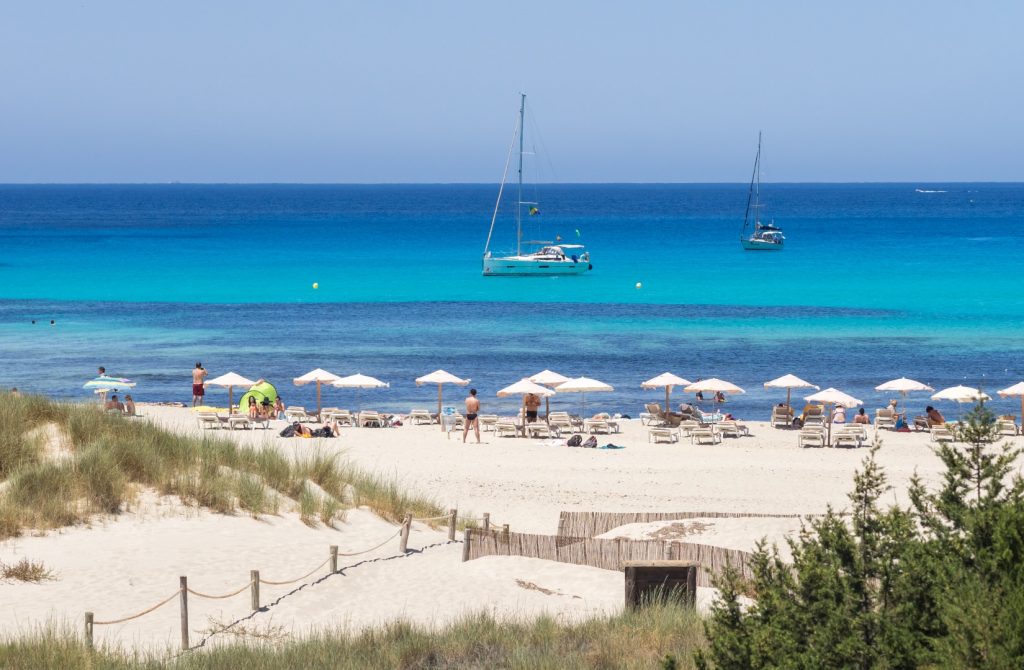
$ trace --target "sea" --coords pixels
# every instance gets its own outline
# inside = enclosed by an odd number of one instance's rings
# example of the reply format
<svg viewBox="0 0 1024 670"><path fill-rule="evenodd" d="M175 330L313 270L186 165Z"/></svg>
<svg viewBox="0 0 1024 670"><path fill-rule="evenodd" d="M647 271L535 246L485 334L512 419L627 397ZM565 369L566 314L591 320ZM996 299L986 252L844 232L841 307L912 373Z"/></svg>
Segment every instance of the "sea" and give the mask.
<svg viewBox="0 0 1024 670"><path fill-rule="evenodd" d="M416 387L415 378L440 368L472 381L487 412L513 412L518 401L496 397L498 389L544 369L601 380L614 387L612 392L555 395L551 406L574 411L610 411L636 416L646 402L664 402L664 392L643 390L640 383L667 370L690 380L718 376L746 390L728 398L724 409L743 419L764 419L786 392L763 388L764 382L787 373L861 398L870 411L891 397L873 387L903 375L940 388L964 383L992 392L1024 379L1024 183L908 184L762 184L762 217L784 228L787 242L782 252L744 252L738 240L748 196L747 184L550 184L528 195L538 215L524 215L524 238L587 244L594 270L581 277L533 278L482 277L481 260L490 227L498 185L0 185L0 385L63 399L88 400L84 385L102 364L110 374L135 380L135 401L190 401L190 371L198 360L215 376L229 371L274 382L287 404L315 405L315 389L291 381L314 368L371 375L391 384L380 390L323 389L324 405L397 411L436 407L437 387ZM497 252L514 248L516 235L512 204L498 210L490 247ZM466 389L445 387L445 404L460 405ZM1019 399L993 399L997 410L1018 413ZM924 410L928 393L906 399L912 413ZM226 391L209 389L210 404L226 405ZM675 388L673 404L694 398ZM954 415L962 408L943 402L938 408Z"/></svg>

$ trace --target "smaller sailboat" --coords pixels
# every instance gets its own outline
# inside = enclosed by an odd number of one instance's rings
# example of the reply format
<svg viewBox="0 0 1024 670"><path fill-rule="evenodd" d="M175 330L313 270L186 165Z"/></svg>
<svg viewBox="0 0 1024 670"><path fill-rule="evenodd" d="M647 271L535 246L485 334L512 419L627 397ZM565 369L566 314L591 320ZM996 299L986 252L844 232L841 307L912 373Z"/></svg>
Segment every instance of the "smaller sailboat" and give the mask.
<svg viewBox="0 0 1024 670"><path fill-rule="evenodd" d="M758 250L767 251L782 250L785 239L782 229L774 225L774 222L766 224L761 221L759 197L760 181L761 136L759 132L758 148L755 160L754 170L748 194L748 198L743 227L740 234L740 241L744 250Z"/></svg>

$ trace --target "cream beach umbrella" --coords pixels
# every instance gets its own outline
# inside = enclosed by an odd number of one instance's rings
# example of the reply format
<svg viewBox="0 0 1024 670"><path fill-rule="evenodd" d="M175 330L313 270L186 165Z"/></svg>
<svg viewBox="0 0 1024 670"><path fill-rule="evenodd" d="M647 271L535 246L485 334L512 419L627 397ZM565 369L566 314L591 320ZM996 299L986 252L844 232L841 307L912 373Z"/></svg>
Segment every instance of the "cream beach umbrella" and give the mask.
<svg viewBox="0 0 1024 670"><path fill-rule="evenodd" d="M528 378L531 382L553 388L564 382L569 381L569 378L550 370L546 369L541 372L534 375ZM546 412L545 417L548 418L550 413L549 398L545 396L545 406Z"/></svg>
<svg viewBox="0 0 1024 670"><path fill-rule="evenodd" d="M420 377L415 380L418 387L427 384L437 384L438 388L438 415L442 432L444 431L444 427L440 419L442 407L442 386L447 383L463 386L470 384L471 379L462 379L443 370L439 369L427 375Z"/></svg>
<svg viewBox="0 0 1024 670"><path fill-rule="evenodd" d="M248 389L257 383L234 372L230 372L213 379L207 380L203 386L216 386L228 389L229 395L229 403L228 407L230 413L233 406L233 387L243 387Z"/></svg>
<svg viewBox="0 0 1024 670"><path fill-rule="evenodd" d="M317 414L319 418L321 407L321 384L331 384L341 378L323 369L318 368L294 379L293 382L296 386L300 386L312 383L316 383L317 393Z"/></svg>
<svg viewBox="0 0 1024 670"><path fill-rule="evenodd" d="M787 374L783 376L764 383L764 388L785 388L787 391L786 407L790 406L791 394L792 389L797 388L811 388L818 390L820 387L797 377L791 374Z"/></svg>
<svg viewBox="0 0 1024 670"><path fill-rule="evenodd" d="M359 390L364 389L370 389L389 388L390 384L382 381L373 377L359 373L343 377L331 383L332 387L341 388L357 389L357 405L360 405L359 396Z"/></svg>
<svg viewBox="0 0 1024 670"><path fill-rule="evenodd" d="M519 395L526 396L524 395L532 394L546 399L555 394L555 391L531 381L527 378L524 378L519 381L498 391L496 395L499 397L509 397Z"/></svg>
<svg viewBox="0 0 1024 670"><path fill-rule="evenodd" d="M716 378L709 378L711 379L699 380L685 387L684 391L693 393L700 392L739 394L746 393L743 389L727 381Z"/></svg>
<svg viewBox="0 0 1024 670"><path fill-rule="evenodd" d="M944 389L930 396L932 400L944 400L957 402L961 405L965 403L973 403L979 401L987 401L992 398L978 389L961 385Z"/></svg>
<svg viewBox="0 0 1024 670"><path fill-rule="evenodd" d="M692 383L669 372L665 372L640 384L643 389L655 389L664 387L665 391L665 409L666 413L670 411L670 397L671 391L674 386L686 387Z"/></svg>
<svg viewBox="0 0 1024 670"><path fill-rule="evenodd" d="M1012 386L997 392L1000 397L1019 397L1021 402L1021 411L1022 421L1024 421L1024 380Z"/></svg>
<svg viewBox="0 0 1024 670"><path fill-rule="evenodd" d="M804 397L807 402L819 402L829 405L830 410L832 405L837 405L847 408L853 408L863 404L861 400L855 398L837 389L830 387L817 393ZM829 411L827 444L831 444L831 428L832 422Z"/></svg>
<svg viewBox="0 0 1024 670"><path fill-rule="evenodd" d="M581 416L585 414L585 392L609 392L614 390L612 386L600 381L594 379L583 377L578 377L562 383L554 389L559 393L576 392L581 394Z"/></svg>
<svg viewBox="0 0 1024 670"><path fill-rule="evenodd" d="M880 385L875 387L875 391L892 392L898 392L905 400L911 392L935 391L932 387L912 379L901 377L901 378L888 381Z"/></svg>

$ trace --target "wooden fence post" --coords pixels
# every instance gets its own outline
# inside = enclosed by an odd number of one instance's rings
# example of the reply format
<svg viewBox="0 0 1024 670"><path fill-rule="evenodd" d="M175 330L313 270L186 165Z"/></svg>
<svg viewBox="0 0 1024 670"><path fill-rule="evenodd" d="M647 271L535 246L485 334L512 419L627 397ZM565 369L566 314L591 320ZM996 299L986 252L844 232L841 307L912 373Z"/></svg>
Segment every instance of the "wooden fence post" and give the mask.
<svg viewBox="0 0 1024 670"><path fill-rule="evenodd" d="M187 576L180 576L179 580L180 586L180 614L181 636L181 649L186 652L189 648L188 600Z"/></svg>
<svg viewBox="0 0 1024 670"><path fill-rule="evenodd" d="M490 530L490 513L483 513L483 529L485 532Z"/></svg>
<svg viewBox="0 0 1024 670"><path fill-rule="evenodd" d="M330 568L332 575L338 571L338 545L332 545L329 547L330 553Z"/></svg>
<svg viewBox="0 0 1024 670"><path fill-rule="evenodd" d="M467 527L465 530L464 535L462 557L462 562L469 561L472 529Z"/></svg>
<svg viewBox="0 0 1024 670"><path fill-rule="evenodd" d="M561 513L559 517L557 529L557 537L565 537L565 532L564 528L565 526L565 520L564 513Z"/></svg>
<svg viewBox="0 0 1024 670"><path fill-rule="evenodd" d="M407 553L407 547L411 525L412 519L412 514L407 513L403 521L400 539L400 553Z"/></svg>
<svg viewBox="0 0 1024 670"><path fill-rule="evenodd" d="M250 575L251 608L254 612L260 610L260 574L258 570L251 570Z"/></svg>
<svg viewBox="0 0 1024 670"><path fill-rule="evenodd" d="M457 519L457 509L449 509L449 517L448 540L453 542L455 539L455 535Z"/></svg>
<svg viewBox="0 0 1024 670"><path fill-rule="evenodd" d="M94 612L85 612L85 640L89 649L93 649L93 630Z"/></svg>
<svg viewBox="0 0 1024 670"><path fill-rule="evenodd" d="M510 529L509 524L503 524L502 529L503 539L505 543L509 542Z"/></svg>

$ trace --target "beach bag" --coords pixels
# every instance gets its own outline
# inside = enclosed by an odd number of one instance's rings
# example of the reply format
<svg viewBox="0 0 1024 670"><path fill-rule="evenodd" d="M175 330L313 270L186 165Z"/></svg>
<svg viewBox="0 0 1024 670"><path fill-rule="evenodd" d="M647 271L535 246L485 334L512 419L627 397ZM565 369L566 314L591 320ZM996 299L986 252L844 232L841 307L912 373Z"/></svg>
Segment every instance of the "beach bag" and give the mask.
<svg viewBox="0 0 1024 670"><path fill-rule="evenodd" d="M572 447L579 447L582 443L582 435L575 434L570 437L567 442L567 446Z"/></svg>
<svg viewBox="0 0 1024 670"><path fill-rule="evenodd" d="M585 448L596 448L598 443L596 436L592 436L585 441L581 446Z"/></svg>
<svg viewBox="0 0 1024 670"><path fill-rule="evenodd" d="M280 436L288 438L295 436L295 430L292 425L288 425L280 432Z"/></svg>

